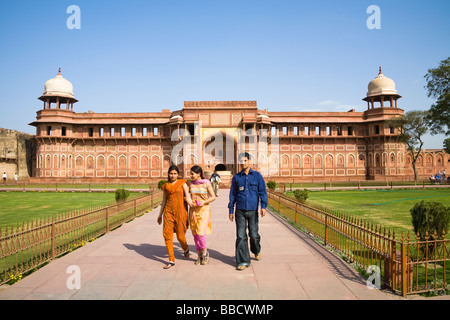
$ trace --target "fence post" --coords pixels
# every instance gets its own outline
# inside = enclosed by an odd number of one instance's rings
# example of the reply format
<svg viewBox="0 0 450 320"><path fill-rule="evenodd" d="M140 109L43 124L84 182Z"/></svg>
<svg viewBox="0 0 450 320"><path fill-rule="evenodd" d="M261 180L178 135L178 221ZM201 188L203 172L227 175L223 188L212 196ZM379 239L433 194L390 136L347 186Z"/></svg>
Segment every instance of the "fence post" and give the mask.
<svg viewBox="0 0 450 320"><path fill-rule="evenodd" d="M280 208L281 202L281 198L279 195L278 202L278 213L281 214Z"/></svg>
<svg viewBox="0 0 450 320"><path fill-rule="evenodd" d="M107 207L106 210L106 233L109 232L109 215L110 217L109 207Z"/></svg>
<svg viewBox="0 0 450 320"><path fill-rule="evenodd" d="M134 216L136 219L137 215L137 206L136 199L134 199Z"/></svg>
<svg viewBox="0 0 450 320"><path fill-rule="evenodd" d="M149 209L153 209L153 196L154 190L152 190L151 195L151 208Z"/></svg>
<svg viewBox="0 0 450 320"><path fill-rule="evenodd" d="M56 218L52 217L51 230L51 259L54 260L56 256L56 228L55 219Z"/></svg>
<svg viewBox="0 0 450 320"><path fill-rule="evenodd" d="M328 234L328 214L325 214L325 231L324 240L324 244L325 248L327 246Z"/></svg>
<svg viewBox="0 0 450 320"><path fill-rule="evenodd" d="M396 243L395 238L391 240L390 240L392 244L391 253L390 273L391 278L392 288L395 290L397 290L397 262L396 247Z"/></svg>
<svg viewBox="0 0 450 320"><path fill-rule="evenodd" d="M407 274L407 268L406 249L406 245L402 240L401 249L401 292L403 297L406 298L407 294L407 281L408 283Z"/></svg>

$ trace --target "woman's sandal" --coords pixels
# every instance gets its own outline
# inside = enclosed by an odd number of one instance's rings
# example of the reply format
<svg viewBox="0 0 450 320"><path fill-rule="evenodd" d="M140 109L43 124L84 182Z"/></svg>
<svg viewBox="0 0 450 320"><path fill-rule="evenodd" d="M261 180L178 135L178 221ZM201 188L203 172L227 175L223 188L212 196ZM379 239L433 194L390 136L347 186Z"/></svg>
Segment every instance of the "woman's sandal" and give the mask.
<svg viewBox="0 0 450 320"><path fill-rule="evenodd" d="M201 264L203 264L203 258L199 255L197 259L194 264L196 265Z"/></svg>
<svg viewBox="0 0 450 320"><path fill-rule="evenodd" d="M188 250L184 252L184 259L187 259L185 260L189 259L190 255L190 253L189 248Z"/></svg>
<svg viewBox="0 0 450 320"><path fill-rule="evenodd" d="M204 265L206 265L208 263L209 259L209 252L206 252L206 253L202 258L201 264Z"/></svg>
<svg viewBox="0 0 450 320"><path fill-rule="evenodd" d="M170 261L169 262L169 263L162 268L167 269L169 269L175 265L175 263Z"/></svg>

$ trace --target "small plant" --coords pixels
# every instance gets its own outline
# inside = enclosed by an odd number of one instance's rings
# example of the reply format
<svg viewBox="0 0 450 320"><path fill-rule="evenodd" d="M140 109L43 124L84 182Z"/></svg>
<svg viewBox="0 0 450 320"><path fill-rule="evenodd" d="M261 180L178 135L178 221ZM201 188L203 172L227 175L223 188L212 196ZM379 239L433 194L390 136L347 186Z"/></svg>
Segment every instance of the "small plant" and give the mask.
<svg viewBox="0 0 450 320"><path fill-rule="evenodd" d="M21 280L23 276L22 273L18 272L15 274L10 274L8 275L10 280L8 282L9 285L11 285Z"/></svg>
<svg viewBox="0 0 450 320"><path fill-rule="evenodd" d="M131 193L127 190L122 188L123 189L116 189L115 192L115 196L116 202L125 202L129 196L130 194Z"/></svg>
<svg viewBox="0 0 450 320"><path fill-rule="evenodd" d="M276 189L277 185L278 184L274 181L268 181L267 183L267 187L272 191L274 191Z"/></svg>
<svg viewBox="0 0 450 320"><path fill-rule="evenodd" d="M293 193L297 201L298 201L302 203L306 202L309 196L309 192L306 188L302 190L298 189L294 190L294 192Z"/></svg>
<svg viewBox="0 0 450 320"><path fill-rule="evenodd" d="M161 190L162 190L162 186L168 181L164 180L160 180L158 183L158 189Z"/></svg>

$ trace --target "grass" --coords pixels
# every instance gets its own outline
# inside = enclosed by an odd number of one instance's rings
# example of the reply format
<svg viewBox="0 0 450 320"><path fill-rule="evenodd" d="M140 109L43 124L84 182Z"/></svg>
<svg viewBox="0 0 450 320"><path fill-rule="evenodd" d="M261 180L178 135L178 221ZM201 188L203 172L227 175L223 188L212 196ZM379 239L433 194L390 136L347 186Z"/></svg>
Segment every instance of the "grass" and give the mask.
<svg viewBox="0 0 450 320"><path fill-rule="evenodd" d="M115 203L115 197L114 193L90 193L68 192L0 192L0 202L2 205L0 213L0 226L14 225L60 214L94 206L104 206L110 204ZM139 195L138 193L131 193L129 199Z"/></svg>
<svg viewBox="0 0 450 320"><path fill-rule="evenodd" d="M105 216L106 210L99 210L91 213L87 216L82 215L58 222L54 227L44 223L36 229L28 229L27 222L50 217L62 213L73 212L79 209L86 209L94 207L103 207L116 203L114 193L30 192L5 192L0 194L0 201L2 201L2 210L0 214L0 232L4 226L19 225L19 229L25 222L25 231L31 230L14 237L15 228L10 229L6 228L5 236L0 244L1 253L6 255L0 257L0 283L6 282L13 283L20 280L22 276L31 272L50 260L53 254L57 257L63 255L103 234L107 229L105 222L108 221L109 230L111 231L149 209L149 202L143 202L137 205L136 209L132 206L120 204L111 208L109 220ZM143 193L130 193L129 201ZM162 196L152 198L154 204L160 203Z"/></svg>
<svg viewBox="0 0 450 320"><path fill-rule="evenodd" d="M428 201L438 201L450 207L450 194L449 189L431 189L427 190L388 190L354 191L313 191L309 193L310 197L307 203L318 205L334 209L349 216L359 217L369 222L395 230L397 240L400 240L401 231L406 237L407 231L411 232L411 239L415 240L411 219L410 210L414 204L423 200ZM444 285L444 279L448 279L450 275L450 264L446 261L439 261L421 262L411 265L410 271L412 275L410 286L413 292L422 292L426 295L450 294L450 285ZM353 241L342 236L330 228L328 234L328 243L343 259L348 261L358 268L375 264L380 268L381 274L385 274L384 258L376 252L359 245L358 241ZM298 214L298 225L294 224L301 230L306 229L307 233L312 232L317 239L324 239L324 229L322 225L309 218ZM413 243L408 249L407 255L411 257L412 261L416 261L419 248ZM281 205L282 214L293 220L295 213L285 206ZM447 259L447 255L443 254L448 248L439 249L438 259ZM277 207L277 202L270 200L271 205ZM294 197L292 193L288 192L289 196ZM449 234L446 239L450 239Z"/></svg>
<svg viewBox="0 0 450 320"><path fill-rule="evenodd" d="M355 190L349 191L310 191L309 196L308 203L324 206L331 209L335 209L345 214L361 218L371 223L380 225L391 228L399 235L403 231L406 235L408 231L414 233L411 221L410 209L418 202L423 201L437 201L441 202L446 206L450 206L450 189L427 189L423 190L409 189L395 189L393 190L363 190L359 191ZM289 196L294 197L292 192L286 192Z"/></svg>

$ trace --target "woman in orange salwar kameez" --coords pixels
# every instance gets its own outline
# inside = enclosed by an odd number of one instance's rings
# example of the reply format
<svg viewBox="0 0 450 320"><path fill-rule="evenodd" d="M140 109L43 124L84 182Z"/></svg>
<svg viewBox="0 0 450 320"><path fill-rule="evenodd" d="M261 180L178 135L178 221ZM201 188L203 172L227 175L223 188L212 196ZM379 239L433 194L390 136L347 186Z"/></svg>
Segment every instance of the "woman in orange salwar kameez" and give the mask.
<svg viewBox="0 0 450 320"><path fill-rule="evenodd" d="M189 225L188 218L187 204L192 204L186 180L178 179L179 169L175 166L171 166L168 171L168 178L169 182L165 183L162 188L164 192L160 212L158 218L158 224L161 224L164 216L163 231L163 235L168 252L169 258L169 263L163 269L168 269L175 265L175 259L173 245L173 233L175 232L183 250L184 250L184 259L189 259L189 250L185 235Z"/></svg>

